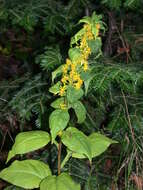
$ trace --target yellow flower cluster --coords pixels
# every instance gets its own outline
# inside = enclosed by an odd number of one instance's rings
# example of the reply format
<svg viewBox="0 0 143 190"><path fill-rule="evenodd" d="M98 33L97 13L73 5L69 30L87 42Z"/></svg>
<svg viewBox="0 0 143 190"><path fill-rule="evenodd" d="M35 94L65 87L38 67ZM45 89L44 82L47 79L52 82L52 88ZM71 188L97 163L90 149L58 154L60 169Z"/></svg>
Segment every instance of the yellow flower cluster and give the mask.
<svg viewBox="0 0 143 190"><path fill-rule="evenodd" d="M73 86L76 89L80 89L83 83L83 81L80 76L81 69L82 70L86 72L88 69L88 61L87 61L90 54L91 54L91 50L89 46L88 45L88 40L96 39L92 32L91 27L89 24L85 24L84 27L85 31L84 35L83 35L79 45L76 46L80 49L81 55L76 61L71 61L70 59L66 59L66 63L63 67L63 75L61 80L62 84L60 90L60 96L64 96L66 92L67 88L69 84ZM100 25L98 24L96 25L97 33L96 37L97 37L99 33ZM64 109L64 106L60 106L63 107Z"/></svg>

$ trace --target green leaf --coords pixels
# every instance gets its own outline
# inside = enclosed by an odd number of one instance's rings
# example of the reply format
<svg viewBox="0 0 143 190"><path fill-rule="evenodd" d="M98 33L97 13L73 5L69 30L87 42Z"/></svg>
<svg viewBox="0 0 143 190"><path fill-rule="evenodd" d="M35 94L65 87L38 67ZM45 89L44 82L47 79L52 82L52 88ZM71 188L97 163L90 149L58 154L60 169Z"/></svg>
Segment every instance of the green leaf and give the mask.
<svg viewBox="0 0 143 190"><path fill-rule="evenodd" d="M71 45L75 44L81 39L85 32L85 29L83 28L75 34L71 39L71 41L70 45L73 46Z"/></svg>
<svg viewBox="0 0 143 190"><path fill-rule="evenodd" d="M82 97L84 93L82 89L75 89L74 87L70 86L69 86L67 90L67 98L68 102L72 104L73 103L77 101Z"/></svg>
<svg viewBox="0 0 143 190"><path fill-rule="evenodd" d="M41 181L46 177L52 174L51 173L51 172L48 165L40 161L36 160L26 160L22 161L15 161L7 168L6 168L0 172L0 178L14 185L28 189L31 189L38 188Z"/></svg>
<svg viewBox="0 0 143 190"><path fill-rule="evenodd" d="M111 144L118 143L118 142L111 139L101 134L97 133L94 133L92 134L88 137L91 144L92 153L92 157L95 157L103 153Z"/></svg>
<svg viewBox="0 0 143 190"><path fill-rule="evenodd" d="M100 49L101 50L102 43L101 42L101 38L99 37L97 38L95 39L97 40L90 40L89 39L88 44L90 48L92 53L96 54L99 53ZM98 32L96 30L98 29L95 29L95 34Z"/></svg>
<svg viewBox="0 0 143 190"><path fill-rule="evenodd" d="M83 133L77 129L73 127L69 127L68 129L67 127L67 130L63 132L62 137L62 143L66 146L67 146L68 149L79 154L83 154L86 157L91 161L92 158L91 145L89 141L87 136Z"/></svg>
<svg viewBox="0 0 143 190"><path fill-rule="evenodd" d="M75 183L70 176L66 173L63 173L58 176L49 176L42 181L40 185L40 190L50 190L48 189L53 190L80 190L80 185Z"/></svg>
<svg viewBox="0 0 143 190"><path fill-rule="evenodd" d="M55 95L59 93L60 92L61 82L60 81L58 82L51 87L49 88L49 92L53 93Z"/></svg>
<svg viewBox="0 0 143 190"><path fill-rule="evenodd" d="M62 97L55 100L55 101L51 103L51 107L55 108L56 109L60 109L62 107L60 105L65 103L65 99L66 98Z"/></svg>
<svg viewBox="0 0 143 190"><path fill-rule="evenodd" d="M59 66L56 70L52 72L52 82L54 82L54 80L57 76L58 75L62 74L63 69L63 65Z"/></svg>
<svg viewBox="0 0 143 190"><path fill-rule="evenodd" d="M83 123L86 118L86 110L83 104L81 103L83 102L78 101L74 103L73 102L72 107L75 111L76 115L78 119L78 123Z"/></svg>
<svg viewBox="0 0 143 190"><path fill-rule="evenodd" d="M40 66L41 66L43 70L50 71L54 69L58 66L61 65L62 57L60 52L60 48L58 46L56 47L46 47L46 49L44 53L44 54L41 55L36 58L36 63L40 64Z"/></svg>
<svg viewBox="0 0 143 190"><path fill-rule="evenodd" d="M58 110L53 111L50 116L49 121L50 128L51 130L52 142L53 144L53 142L60 131L61 131L66 128L67 125L69 121L70 117L68 111L66 110L56 109Z"/></svg>
<svg viewBox="0 0 143 190"><path fill-rule="evenodd" d="M79 48L70 48L68 53L69 57L70 58L72 62L77 60L81 57L81 53Z"/></svg>
<svg viewBox="0 0 143 190"><path fill-rule="evenodd" d="M118 142L111 139L101 134L97 133L95 133L91 134L89 137L88 135L88 140L89 140L92 153L92 158L93 158L103 153L111 144L118 143ZM85 155L77 153L73 153L72 156L72 157L79 158L86 158Z"/></svg>
<svg viewBox="0 0 143 190"><path fill-rule="evenodd" d="M91 23L91 18L87 16L83 17L79 22L80 23L86 23L90 25Z"/></svg>
<svg viewBox="0 0 143 190"><path fill-rule="evenodd" d="M92 68L86 72L82 72L81 75L81 77L84 82L85 91L85 95L87 95L88 90L90 83L95 76L96 74L94 70L94 67Z"/></svg>
<svg viewBox="0 0 143 190"><path fill-rule="evenodd" d="M124 6L128 8L135 9L139 8L140 5L141 7L141 1L139 0L127 0L124 2Z"/></svg>
<svg viewBox="0 0 143 190"><path fill-rule="evenodd" d="M19 133L16 137L15 142L13 146L11 151L10 151L8 155L7 162L14 156L17 154L24 154L28 152L36 150L48 144L50 140L50 137L48 133L43 131L37 130L39 131L35 131L23 132Z"/></svg>

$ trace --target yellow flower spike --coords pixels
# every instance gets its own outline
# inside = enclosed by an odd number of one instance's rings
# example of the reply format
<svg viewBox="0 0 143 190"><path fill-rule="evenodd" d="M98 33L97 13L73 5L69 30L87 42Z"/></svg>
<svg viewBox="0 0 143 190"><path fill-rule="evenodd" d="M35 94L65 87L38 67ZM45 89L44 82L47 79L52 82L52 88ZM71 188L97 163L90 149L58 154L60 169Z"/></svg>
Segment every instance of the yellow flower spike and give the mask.
<svg viewBox="0 0 143 190"><path fill-rule="evenodd" d="M80 37L82 37L79 44L77 44L77 47L80 48L81 53L81 57L80 55L73 63L69 58L67 60L66 58L66 63L63 68L63 76L61 80L62 84L63 84L60 89L60 95L63 96L64 96L68 85L70 84L71 85L75 88L78 89L80 89L83 83L82 79L80 78L80 74L78 74L82 71L79 69L81 69L86 72L88 69L88 61L87 61L90 54L91 54L91 50L89 46L88 45L88 40L90 40L94 39L94 36L91 29L91 25L89 24L84 24L85 33ZM100 24L96 24L96 27L97 31L96 38L99 34ZM63 103L63 105L61 105L61 109L66 109L66 107ZM82 67L77 66L80 64Z"/></svg>

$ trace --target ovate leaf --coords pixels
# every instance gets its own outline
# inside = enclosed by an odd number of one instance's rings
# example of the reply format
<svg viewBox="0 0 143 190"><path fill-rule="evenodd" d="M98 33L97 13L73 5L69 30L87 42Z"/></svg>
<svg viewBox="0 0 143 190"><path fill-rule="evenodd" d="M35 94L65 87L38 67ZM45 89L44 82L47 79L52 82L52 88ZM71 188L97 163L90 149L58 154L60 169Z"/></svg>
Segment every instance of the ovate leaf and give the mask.
<svg viewBox="0 0 143 190"><path fill-rule="evenodd" d="M66 173L63 173L58 176L49 176L42 181L40 185L40 190L50 190L48 189L53 190L80 190L80 185L75 183L70 176Z"/></svg>
<svg viewBox="0 0 143 190"><path fill-rule="evenodd" d="M60 109L62 107L60 105L65 103L65 99L66 98L62 97L55 100L55 101L51 103L51 107L55 108L56 109Z"/></svg>
<svg viewBox="0 0 143 190"><path fill-rule="evenodd" d="M92 154L92 158L93 158L103 153L111 144L118 143L118 142L111 139L101 134L97 133L94 133L89 136L88 137L90 143ZM72 157L79 158L86 158L86 156L82 154L77 153L73 153L72 156Z"/></svg>
<svg viewBox="0 0 143 190"><path fill-rule="evenodd" d="M74 87L70 86L69 86L67 90L67 98L68 102L72 104L73 103L80 99L83 95L84 93L82 89L75 89Z"/></svg>
<svg viewBox="0 0 143 190"><path fill-rule="evenodd" d="M66 146L67 146L68 149L79 154L83 154L86 157L91 161L92 158L91 145L89 141L87 136L83 133L77 129L73 127L69 127L68 129L67 127L67 130L63 132L62 139L62 143Z"/></svg>
<svg viewBox="0 0 143 190"><path fill-rule="evenodd" d="M22 154L32 151L36 150L48 144L50 140L50 137L48 133L43 131L37 130L39 131L35 131L23 132L19 133L16 137L15 142L13 146L11 151L10 151L8 155L7 162L14 156L17 154Z"/></svg>
<svg viewBox="0 0 143 190"><path fill-rule="evenodd" d="M72 107L74 110L78 119L78 123L83 123L86 118L86 110L83 104L81 103L83 102L78 101L74 103L73 102Z"/></svg>
<svg viewBox="0 0 143 190"><path fill-rule="evenodd" d="M15 161L7 168L6 168L0 172L0 178L14 185L28 189L31 189L38 188L41 181L46 177L52 174L51 173L51 172L48 165L40 161L36 160L26 160L22 161Z"/></svg>
<svg viewBox="0 0 143 190"><path fill-rule="evenodd" d="M111 144L118 143L118 142L111 139L101 134L97 133L94 133L92 134L88 137L91 144L92 153L92 157L95 157L103 153Z"/></svg>
<svg viewBox="0 0 143 190"><path fill-rule="evenodd" d="M53 111L50 116L49 121L50 128L51 130L52 142L53 142L59 132L66 128L67 125L69 121L70 117L68 111L66 110L56 109L58 110Z"/></svg>

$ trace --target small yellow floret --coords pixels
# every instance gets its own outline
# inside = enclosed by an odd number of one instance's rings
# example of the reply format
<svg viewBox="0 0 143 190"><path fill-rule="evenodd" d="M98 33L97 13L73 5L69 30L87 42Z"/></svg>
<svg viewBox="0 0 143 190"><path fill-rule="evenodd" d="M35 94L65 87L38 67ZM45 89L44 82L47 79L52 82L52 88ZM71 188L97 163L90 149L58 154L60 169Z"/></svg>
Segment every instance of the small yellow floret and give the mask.
<svg viewBox="0 0 143 190"><path fill-rule="evenodd" d="M61 80L65 85L68 81L68 76L64 75L62 79Z"/></svg>
<svg viewBox="0 0 143 190"><path fill-rule="evenodd" d="M65 94L66 86L64 86L60 88L60 93L59 91L60 96L63 96Z"/></svg>
<svg viewBox="0 0 143 190"><path fill-rule="evenodd" d="M100 27L100 24L98 24L100 23L96 24L96 29L98 29L99 31Z"/></svg>
<svg viewBox="0 0 143 190"><path fill-rule="evenodd" d="M63 103L61 103L60 106L60 108L64 110L65 109L67 109L67 105Z"/></svg>
<svg viewBox="0 0 143 190"><path fill-rule="evenodd" d="M59 131L58 136L61 137L63 133L62 131Z"/></svg>
<svg viewBox="0 0 143 190"><path fill-rule="evenodd" d="M70 59L66 59L66 65L70 66L72 63Z"/></svg>
<svg viewBox="0 0 143 190"><path fill-rule="evenodd" d="M88 62L86 61L83 65L83 70L86 71L88 70Z"/></svg>
<svg viewBox="0 0 143 190"><path fill-rule="evenodd" d="M83 83L82 79L79 79L77 83L75 83L75 87L76 89L80 89Z"/></svg>
<svg viewBox="0 0 143 190"><path fill-rule="evenodd" d="M68 71L68 65L65 64L63 67L63 72L65 75Z"/></svg>

